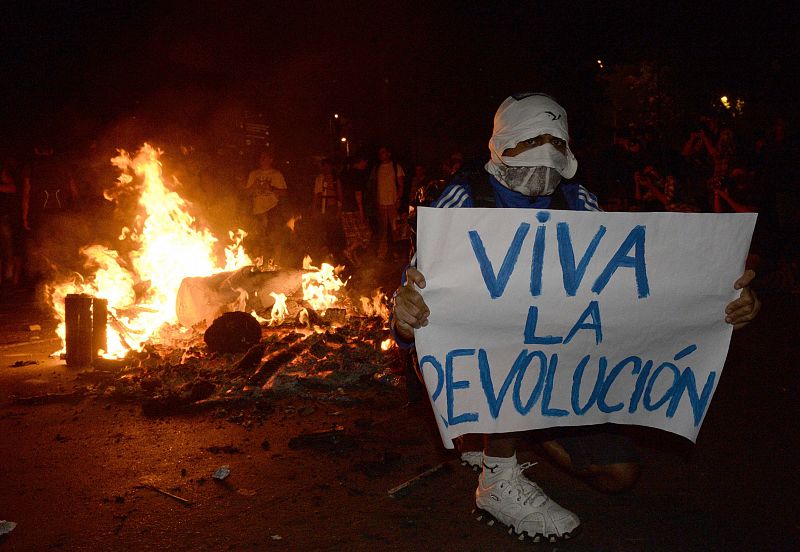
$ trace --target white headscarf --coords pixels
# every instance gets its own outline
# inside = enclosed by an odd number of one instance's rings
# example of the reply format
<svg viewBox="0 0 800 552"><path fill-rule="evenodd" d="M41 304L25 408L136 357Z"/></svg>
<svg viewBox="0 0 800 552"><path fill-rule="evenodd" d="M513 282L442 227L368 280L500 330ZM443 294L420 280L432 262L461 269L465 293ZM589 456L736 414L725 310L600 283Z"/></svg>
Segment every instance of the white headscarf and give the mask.
<svg viewBox="0 0 800 552"><path fill-rule="evenodd" d="M512 148L521 142L547 133L568 143L569 139L567 117L566 111L554 100L545 94L522 94L508 97L500 106L495 114L493 133L489 143L491 159L486 168L491 174L496 174L498 167L546 166L556 170L563 178L570 179L576 174L577 162L568 145L565 156L551 147L539 146L512 157L503 157L503 152L507 149Z"/></svg>

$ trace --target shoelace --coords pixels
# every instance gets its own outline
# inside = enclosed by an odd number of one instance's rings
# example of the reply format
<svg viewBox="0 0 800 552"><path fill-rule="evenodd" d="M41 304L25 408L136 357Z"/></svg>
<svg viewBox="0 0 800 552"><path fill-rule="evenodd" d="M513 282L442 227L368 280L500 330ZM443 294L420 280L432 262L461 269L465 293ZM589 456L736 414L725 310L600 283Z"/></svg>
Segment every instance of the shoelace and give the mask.
<svg viewBox="0 0 800 552"><path fill-rule="evenodd" d="M535 483L524 476L523 472L529 468L536 465L536 462L525 462L514 467L513 477L512 481L516 483L521 497L524 497L523 504L532 504L535 506L540 506L549 499L542 489Z"/></svg>

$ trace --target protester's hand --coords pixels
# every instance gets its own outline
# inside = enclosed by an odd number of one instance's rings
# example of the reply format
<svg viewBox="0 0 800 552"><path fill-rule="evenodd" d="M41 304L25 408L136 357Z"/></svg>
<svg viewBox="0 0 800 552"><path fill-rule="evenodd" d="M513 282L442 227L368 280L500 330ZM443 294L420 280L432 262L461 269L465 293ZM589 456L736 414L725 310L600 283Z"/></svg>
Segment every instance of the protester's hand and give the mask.
<svg viewBox="0 0 800 552"><path fill-rule="evenodd" d="M409 267L406 272L406 284L398 288L395 294L393 310L393 318L397 335L405 341L413 341L414 337L413 330L427 325L430 312L421 295L414 286L425 288L426 283L423 274L414 267Z"/></svg>
<svg viewBox="0 0 800 552"><path fill-rule="evenodd" d="M727 305L725 310L726 314L726 322L731 323L736 331L745 326L756 317L761 307L761 303L757 297L755 291L749 286L755 276L754 270L746 270L742 276L735 282L734 287L742 290L740 297Z"/></svg>

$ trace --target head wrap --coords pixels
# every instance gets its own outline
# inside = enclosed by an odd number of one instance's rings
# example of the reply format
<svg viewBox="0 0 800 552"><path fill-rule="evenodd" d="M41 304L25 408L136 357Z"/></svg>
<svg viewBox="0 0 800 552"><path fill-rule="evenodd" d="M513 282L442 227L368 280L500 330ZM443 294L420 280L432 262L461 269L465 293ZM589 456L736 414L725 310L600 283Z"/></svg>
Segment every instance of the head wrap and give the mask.
<svg viewBox="0 0 800 552"><path fill-rule="evenodd" d="M558 171L565 179L573 178L577 169L577 161L567 144L566 149L566 159L562 162L552 161L552 156L543 156L544 150L537 152L542 145L512 157L503 157L503 152L507 149L512 148L521 142L547 133L568 143L569 137L566 111L555 100L544 94L531 93L510 96L500 106L495 114L493 133L489 143L492 164L496 166L504 165L511 166L549 166Z"/></svg>

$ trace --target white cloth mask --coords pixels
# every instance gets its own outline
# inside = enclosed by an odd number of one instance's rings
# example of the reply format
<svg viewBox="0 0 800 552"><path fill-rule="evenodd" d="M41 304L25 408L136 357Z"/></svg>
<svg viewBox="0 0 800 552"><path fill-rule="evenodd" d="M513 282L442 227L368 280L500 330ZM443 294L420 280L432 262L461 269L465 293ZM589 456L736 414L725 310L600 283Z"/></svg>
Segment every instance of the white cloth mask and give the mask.
<svg viewBox="0 0 800 552"><path fill-rule="evenodd" d="M559 184L562 178L560 174L554 169L550 167L541 166L535 167L513 167L505 165L495 167L496 172L492 173L504 186L512 190L530 197L547 196L552 194Z"/></svg>
<svg viewBox="0 0 800 552"><path fill-rule="evenodd" d="M567 165L567 158L553 146L548 143L527 150L515 156L503 156L501 165L492 160L487 163L486 169L500 181L503 185L512 190L530 196L551 195L559 184L562 178L561 174Z"/></svg>

